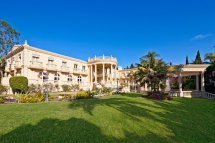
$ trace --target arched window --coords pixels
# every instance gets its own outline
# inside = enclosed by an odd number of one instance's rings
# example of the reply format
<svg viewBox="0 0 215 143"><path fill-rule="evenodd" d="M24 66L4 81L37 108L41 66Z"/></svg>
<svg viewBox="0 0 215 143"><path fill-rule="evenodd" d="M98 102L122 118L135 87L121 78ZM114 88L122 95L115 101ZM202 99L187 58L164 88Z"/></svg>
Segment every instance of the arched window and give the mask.
<svg viewBox="0 0 215 143"><path fill-rule="evenodd" d="M77 80L79 84L80 83L82 82L82 77L80 76L79 75Z"/></svg>
<svg viewBox="0 0 215 143"><path fill-rule="evenodd" d="M67 81L70 82L72 82L72 75L68 75Z"/></svg>
<svg viewBox="0 0 215 143"><path fill-rule="evenodd" d="M60 80L60 76L57 72L54 76L54 82L56 82Z"/></svg>

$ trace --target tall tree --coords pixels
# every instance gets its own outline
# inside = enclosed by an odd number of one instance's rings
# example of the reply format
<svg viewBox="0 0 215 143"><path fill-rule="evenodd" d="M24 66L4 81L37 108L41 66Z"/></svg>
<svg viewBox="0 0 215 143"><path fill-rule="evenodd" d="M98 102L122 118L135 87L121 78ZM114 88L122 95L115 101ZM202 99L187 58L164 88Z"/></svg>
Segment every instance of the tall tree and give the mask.
<svg viewBox="0 0 215 143"><path fill-rule="evenodd" d="M9 22L2 20L0 20L0 69L1 73L0 78L1 78L4 71L5 63L4 59L5 57L15 44L19 44L19 41L20 33L18 32L14 29L13 28L10 24L7 23Z"/></svg>
<svg viewBox="0 0 215 143"><path fill-rule="evenodd" d="M172 66L172 62L170 62L169 65Z"/></svg>
<svg viewBox="0 0 215 143"><path fill-rule="evenodd" d="M189 60L187 55L186 57L186 65L190 64L189 63Z"/></svg>
<svg viewBox="0 0 215 143"><path fill-rule="evenodd" d="M197 54L195 60L193 63L196 64L202 64L202 59L201 58L200 51L198 49Z"/></svg>
<svg viewBox="0 0 215 143"><path fill-rule="evenodd" d="M0 56L1 60L5 57L15 44L19 44L19 41L20 33L18 32L14 29L13 28L7 21L1 20L0 21Z"/></svg>
<svg viewBox="0 0 215 143"><path fill-rule="evenodd" d="M160 56L160 55L155 52L148 52L148 54L140 58L140 62L142 62L139 64L145 64L151 68L154 67L157 59L156 58Z"/></svg>
<svg viewBox="0 0 215 143"><path fill-rule="evenodd" d="M205 58L203 59L208 60L212 63L214 63L215 61L215 53L207 53L206 55L205 53Z"/></svg>
<svg viewBox="0 0 215 143"><path fill-rule="evenodd" d="M133 62L130 67L130 69L134 68Z"/></svg>
<svg viewBox="0 0 215 143"><path fill-rule="evenodd" d="M165 81L167 77L168 67L166 63L161 59L158 59L156 58L160 56L157 53L153 52L149 52L149 53L141 58L140 59L140 63L138 66L138 70L135 76L136 81L140 82L141 85L143 85L146 83L148 83L148 86L151 87L152 91L155 91L159 89L159 85L164 84Z"/></svg>

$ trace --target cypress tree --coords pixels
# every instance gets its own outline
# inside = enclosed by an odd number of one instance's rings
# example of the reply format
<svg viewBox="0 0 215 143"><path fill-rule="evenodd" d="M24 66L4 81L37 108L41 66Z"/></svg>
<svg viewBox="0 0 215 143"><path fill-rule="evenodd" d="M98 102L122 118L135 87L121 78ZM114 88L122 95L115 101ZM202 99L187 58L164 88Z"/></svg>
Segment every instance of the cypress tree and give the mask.
<svg viewBox="0 0 215 143"><path fill-rule="evenodd" d="M186 56L186 65L190 64L189 63L188 56Z"/></svg>
<svg viewBox="0 0 215 143"><path fill-rule="evenodd" d="M134 68L134 66L135 65L131 64L130 69Z"/></svg>
<svg viewBox="0 0 215 143"><path fill-rule="evenodd" d="M200 55L200 51L198 49L197 53L196 58L194 62L194 64L202 64L202 60Z"/></svg>

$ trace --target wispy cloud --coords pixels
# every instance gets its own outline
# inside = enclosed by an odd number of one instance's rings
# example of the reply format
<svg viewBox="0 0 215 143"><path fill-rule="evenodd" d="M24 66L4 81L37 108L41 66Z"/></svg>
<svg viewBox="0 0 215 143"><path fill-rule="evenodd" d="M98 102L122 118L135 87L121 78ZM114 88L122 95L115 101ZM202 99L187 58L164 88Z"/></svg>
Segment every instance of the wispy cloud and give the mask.
<svg viewBox="0 0 215 143"><path fill-rule="evenodd" d="M199 34L195 36L191 39L194 40L200 40L205 39L212 36L212 34Z"/></svg>

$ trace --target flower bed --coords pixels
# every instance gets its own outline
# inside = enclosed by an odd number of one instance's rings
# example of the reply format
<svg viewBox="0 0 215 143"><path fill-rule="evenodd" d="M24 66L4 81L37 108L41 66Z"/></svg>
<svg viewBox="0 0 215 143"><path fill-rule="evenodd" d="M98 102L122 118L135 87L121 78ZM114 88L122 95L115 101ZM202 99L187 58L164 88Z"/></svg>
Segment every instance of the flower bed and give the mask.
<svg viewBox="0 0 215 143"><path fill-rule="evenodd" d="M172 100L173 98L172 97L167 94L169 93L159 92L161 91L157 91L155 92L147 92L147 96L144 96L144 97L157 100Z"/></svg>

